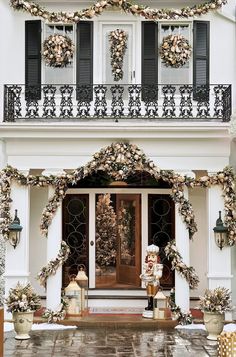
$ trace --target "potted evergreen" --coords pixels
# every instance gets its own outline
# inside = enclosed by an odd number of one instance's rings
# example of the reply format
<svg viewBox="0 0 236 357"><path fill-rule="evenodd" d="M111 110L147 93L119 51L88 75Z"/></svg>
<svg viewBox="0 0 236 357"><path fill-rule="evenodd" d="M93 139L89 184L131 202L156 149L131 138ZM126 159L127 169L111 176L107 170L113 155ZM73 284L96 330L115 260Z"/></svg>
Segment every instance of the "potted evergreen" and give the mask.
<svg viewBox="0 0 236 357"><path fill-rule="evenodd" d="M230 294L229 290L223 287L218 287L212 290L206 289L204 296L200 296L200 308L204 314L204 322L206 329L208 333L207 339L213 340L217 340L217 336L222 332L224 324L225 312L232 309Z"/></svg>
<svg viewBox="0 0 236 357"><path fill-rule="evenodd" d="M41 307L41 303L40 298L34 291L30 283L28 283L25 285L21 284L18 282L15 288L11 288L9 291L9 295L5 302L7 306L7 311L12 313L13 319L14 327L16 334L15 339L30 339L29 332L31 329L33 323L33 319L34 311Z"/></svg>

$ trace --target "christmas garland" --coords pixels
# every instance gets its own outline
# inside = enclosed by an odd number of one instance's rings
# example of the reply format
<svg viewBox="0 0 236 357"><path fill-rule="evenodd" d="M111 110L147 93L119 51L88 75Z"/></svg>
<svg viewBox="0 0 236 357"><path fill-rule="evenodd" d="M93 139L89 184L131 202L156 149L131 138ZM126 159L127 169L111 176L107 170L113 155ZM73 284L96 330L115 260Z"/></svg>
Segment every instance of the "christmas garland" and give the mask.
<svg viewBox="0 0 236 357"><path fill-rule="evenodd" d="M187 325L192 324L193 318L191 312L182 312L181 308L177 305L174 303L172 303L170 307L172 313L172 317L174 317L174 320L178 320L179 324L182 325Z"/></svg>
<svg viewBox="0 0 236 357"><path fill-rule="evenodd" d="M199 279L193 267L189 267L184 263L180 254L175 244L175 240L171 240L167 245L164 250L167 257L171 262L172 266L172 270L176 270L181 276L185 278L189 285L190 289L195 289L199 283Z"/></svg>
<svg viewBox="0 0 236 357"><path fill-rule="evenodd" d="M164 36L162 43L160 47L160 56L163 61L164 64L165 62L165 66L169 67L177 68L181 67L188 62L189 59L191 54L191 47L188 40L183 36L181 35L170 35L165 37Z"/></svg>
<svg viewBox="0 0 236 357"><path fill-rule="evenodd" d="M55 275L57 270L68 258L70 252L70 248L69 247L64 240L61 243L61 248L55 260L50 260L48 264L42 268L38 274L37 273L37 278L39 281L40 285L44 286L46 289L46 282L49 276L54 275Z"/></svg>
<svg viewBox="0 0 236 357"><path fill-rule="evenodd" d="M55 35L50 35L43 43L43 51L42 56L46 63L48 65L52 67L59 67L61 68L66 66L72 60L75 47L72 41L68 36L64 36L59 34L53 34Z"/></svg>
<svg viewBox="0 0 236 357"><path fill-rule="evenodd" d="M110 54L111 60L112 72L114 79L114 81L118 81L122 79L123 77L123 61L124 57L127 47L127 42L128 36L126 32L124 30L120 29L116 29L115 31L111 31L109 35L110 47Z"/></svg>
<svg viewBox="0 0 236 357"><path fill-rule="evenodd" d="M65 319L66 315L66 309L68 305L68 303L65 298L64 300L62 297L61 301L61 305L60 303L58 310L54 311L50 309L46 309L44 313L42 314L42 318L48 319L47 320L47 322L50 323L55 323L64 319Z"/></svg>
<svg viewBox="0 0 236 357"><path fill-rule="evenodd" d="M172 193L172 197L174 201L178 206L178 210L182 217L191 238L197 230L195 219L192 206L188 200L184 197L184 187L209 187L212 185L221 185L224 198L225 218L225 223L228 228L229 234L229 246L236 245L236 194L234 186L235 176L232 168L228 167L212 176L204 176L198 179L182 176L170 170L161 170L150 160L145 155L136 145L125 143L114 143L94 154L93 159L86 165L80 168L76 169L70 174L65 173L57 176L30 175L26 176L22 174L16 169L8 166L0 172L0 209L1 213L0 224L0 232L7 241L9 236L9 225L13 219L10 214L11 198L11 181L14 180L20 184L41 187L51 185L55 187L54 195L50 199L42 214L41 225L41 230L43 235L47 236L49 226L57 209L65 196L68 185L77 183L82 179L99 171L105 171L112 178L117 181L127 179L127 177L135 172L143 171L148 173L158 181L161 179L171 185Z"/></svg>
<svg viewBox="0 0 236 357"><path fill-rule="evenodd" d="M35 2L26 0L10 0L11 6L16 10L21 10L31 14L33 16L40 17L49 22L78 23L77 22L83 19L91 19L95 16L101 15L103 11L110 7L118 7L126 13L141 16L147 19L156 21L162 19L169 20L186 19L190 17L199 16L206 14L210 11L218 9L228 2L225 0L211 0L201 4L195 5L191 7L186 7L179 9L154 9L147 6L135 4L127 0L102 0L85 9L71 12L50 12Z"/></svg>

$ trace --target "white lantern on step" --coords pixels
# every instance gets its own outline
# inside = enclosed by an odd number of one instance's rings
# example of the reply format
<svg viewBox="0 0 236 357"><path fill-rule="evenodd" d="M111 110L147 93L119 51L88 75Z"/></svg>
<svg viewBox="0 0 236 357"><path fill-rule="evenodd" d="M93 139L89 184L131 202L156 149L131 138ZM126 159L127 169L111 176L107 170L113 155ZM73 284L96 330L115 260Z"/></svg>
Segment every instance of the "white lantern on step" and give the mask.
<svg viewBox="0 0 236 357"><path fill-rule="evenodd" d="M155 319L165 319L165 311L167 307L167 298L163 293L163 292L159 290L154 297L153 317Z"/></svg>
<svg viewBox="0 0 236 357"><path fill-rule="evenodd" d="M88 278L83 268L80 268L77 275L75 279L81 289L81 310L83 313L83 311L88 309Z"/></svg>
<svg viewBox="0 0 236 357"><path fill-rule="evenodd" d="M72 316L81 315L82 306L81 305L81 290L80 286L76 283L75 278L72 278L72 279L68 285L65 289L65 296L66 296L68 300L67 315Z"/></svg>

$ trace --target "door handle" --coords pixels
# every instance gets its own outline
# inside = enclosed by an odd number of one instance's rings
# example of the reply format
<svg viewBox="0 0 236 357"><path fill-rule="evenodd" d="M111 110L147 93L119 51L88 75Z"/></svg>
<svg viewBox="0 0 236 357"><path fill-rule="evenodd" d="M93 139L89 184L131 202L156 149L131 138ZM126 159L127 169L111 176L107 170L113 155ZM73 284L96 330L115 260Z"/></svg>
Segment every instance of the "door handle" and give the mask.
<svg viewBox="0 0 236 357"><path fill-rule="evenodd" d="M90 241L90 245L93 246L94 245L94 241Z"/></svg>

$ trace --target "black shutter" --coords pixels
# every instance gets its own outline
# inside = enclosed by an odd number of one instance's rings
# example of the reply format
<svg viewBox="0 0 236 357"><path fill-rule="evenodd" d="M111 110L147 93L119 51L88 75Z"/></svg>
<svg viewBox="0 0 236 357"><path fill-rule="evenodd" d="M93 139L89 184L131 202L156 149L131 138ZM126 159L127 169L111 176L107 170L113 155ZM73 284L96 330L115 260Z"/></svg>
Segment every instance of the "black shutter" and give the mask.
<svg viewBox="0 0 236 357"><path fill-rule="evenodd" d="M77 73L76 77L77 87L77 99L78 95L83 97L83 87L84 89L84 94L89 92L90 93L88 100L92 100L92 95L93 73L93 22L89 21L80 21L77 26ZM89 87L89 91L88 90Z"/></svg>
<svg viewBox="0 0 236 357"><path fill-rule="evenodd" d="M145 101L151 101L156 100L158 95L157 90L158 86L158 27L157 23L151 22L142 22L142 99ZM156 90L149 90L150 85L156 85Z"/></svg>
<svg viewBox="0 0 236 357"><path fill-rule="evenodd" d="M35 21L26 21L25 24L25 74L26 96L27 99L33 99L38 100L41 96L41 23L40 19Z"/></svg>
<svg viewBox="0 0 236 357"><path fill-rule="evenodd" d="M201 85L206 85L206 91L209 91L209 33L209 21L193 21L193 28L194 31L193 36L193 78L194 92L196 95L198 91L197 87Z"/></svg>

